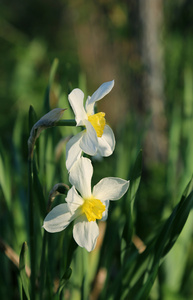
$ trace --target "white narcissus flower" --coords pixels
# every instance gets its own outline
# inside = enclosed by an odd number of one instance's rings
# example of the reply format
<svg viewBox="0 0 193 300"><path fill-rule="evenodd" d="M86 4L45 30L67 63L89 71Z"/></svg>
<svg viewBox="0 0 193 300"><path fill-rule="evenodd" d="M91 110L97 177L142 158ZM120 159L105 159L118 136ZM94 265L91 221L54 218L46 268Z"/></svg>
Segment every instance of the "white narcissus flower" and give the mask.
<svg viewBox="0 0 193 300"><path fill-rule="evenodd" d="M93 94L91 97L89 95L86 101L85 108L83 107L84 93L80 89L76 88L69 94L68 98L75 115L76 125L79 126L84 126L86 129L82 131L69 140L66 146L66 166L69 171L73 165L76 160L81 157L82 151L87 154L93 156L98 154L104 157L110 156L113 152L115 147L115 139L114 134L112 130L106 123L105 116L105 112L94 113L94 109L95 103L101 99L111 91L114 85L114 80L112 81L103 83Z"/></svg>
<svg viewBox="0 0 193 300"><path fill-rule="evenodd" d="M66 199L67 203L61 204L52 209L45 218L43 226L46 231L51 232L59 232L66 228L74 220L73 232L73 236L76 242L79 246L85 248L88 252L92 251L95 247L98 235L99 235L99 230L96 219L104 221L107 219L108 213L109 200L118 200L125 194L129 186L129 181L114 177L108 177L101 180L94 187L92 192L91 189L91 180L93 173L93 168L90 160L86 158L82 157L73 165L69 175L69 180L73 187L68 192Z"/></svg>

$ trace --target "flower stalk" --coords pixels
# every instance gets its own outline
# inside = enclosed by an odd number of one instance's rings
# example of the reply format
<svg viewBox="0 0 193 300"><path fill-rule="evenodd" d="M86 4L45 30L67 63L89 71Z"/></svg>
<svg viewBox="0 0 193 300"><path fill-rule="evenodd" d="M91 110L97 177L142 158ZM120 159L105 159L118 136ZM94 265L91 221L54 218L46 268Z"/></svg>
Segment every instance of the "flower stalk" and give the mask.
<svg viewBox="0 0 193 300"><path fill-rule="evenodd" d="M55 123L55 126L76 126L76 121L73 119L66 120L62 119L64 120L60 120Z"/></svg>
<svg viewBox="0 0 193 300"><path fill-rule="evenodd" d="M34 233L34 209L33 192L32 193L33 185L33 159L30 155L28 158L28 193L29 213L29 225L30 245L30 256L31 274L31 278L30 276L31 284L31 299L35 299L35 252Z"/></svg>

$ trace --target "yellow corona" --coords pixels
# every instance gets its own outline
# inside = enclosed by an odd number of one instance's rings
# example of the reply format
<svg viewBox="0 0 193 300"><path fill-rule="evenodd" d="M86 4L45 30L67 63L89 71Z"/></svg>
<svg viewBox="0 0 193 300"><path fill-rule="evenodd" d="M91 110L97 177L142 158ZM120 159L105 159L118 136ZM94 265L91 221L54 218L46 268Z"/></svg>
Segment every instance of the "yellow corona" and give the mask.
<svg viewBox="0 0 193 300"><path fill-rule="evenodd" d="M93 197L92 197L88 199L84 199L84 203L81 208L82 208L82 212L85 213L86 216L89 222L94 221L97 219L101 219L102 218L102 214L105 210L106 208L104 204L98 199L96 199Z"/></svg>
<svg viewBox="0 0 193 300"><path fill-rule="evenodd" d="M104 112L101 112L97 113L93 115L88 116L88 121L91 123L95 130L97 134L97 137L102 137L105 125L106 125L105 114Z"/></svg>

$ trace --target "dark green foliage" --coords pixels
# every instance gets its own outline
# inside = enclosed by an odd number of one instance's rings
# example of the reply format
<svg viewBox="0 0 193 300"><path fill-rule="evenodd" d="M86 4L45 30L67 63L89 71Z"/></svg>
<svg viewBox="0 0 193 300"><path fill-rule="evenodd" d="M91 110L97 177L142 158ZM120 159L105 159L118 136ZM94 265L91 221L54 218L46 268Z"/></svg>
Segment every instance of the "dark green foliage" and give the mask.
<svg viewBox="0 0 193 300"><path fill-rule="evenodd" d="M165 99L164 106L167 123L165 133L168 145L165 162L151 160L151 151L144 151L144 144L149 124L150 112L146 110L141 91L144 66L141 57L139 1L57 1L30 1L19 3L2 0L0 6L1 71L0 86L0 109L1 113L0 126L0 239L5 240L14 251L19 261L19 267L15 265L3 249L0 253L0 299L29 299L31 293L34 299L64 299L70 296L74 299L85 299L96 290L98 275L103 274L102 288L98 292L98 299L167 300L191 300L193 296L192 284L193 276L193 229L192 225L193 179L193 141L192 137L193 119L193 34L193 6L191 1L160 1L164 7L164 24L162 33L164 68ZM63 232L55 234L48 234L42 229L43 220L47 213L49 194L54 185L60 182L70 186L65 165L65 145L69 135L77 133L73 114L68 104L67 95L74 87L78 87L90 95L101 82L103 74L106 81L115 78L115 97L117 102L109 105L110 98L99 103L106 113L107 121L113 124L117 141L115 154L101 161L93 161L94 170L93 185L104 177L115 176L130 180L130 187L128 193L118 201L111 203L106 227L101 227L104 232L102 243L89 256L74 242L71 225ZM34 151L34 160L29 163L29 173L34 175L27 181L27 142L31 128L37 120L54 107L67 108L63 118L55 128L45 130L36 141ZM60 186L59 194L52 203L52 208L59 203L64 203L67 189ZM135 242L135 237L140 238L144 247L140 254ZM25 271L26 264L32 271L32 278L28 278ZM26 197L32 197L33 201L30 206ZM58 145L62 138L62 145L57 155ZM69 126L63 127L66 118ZM123 97L126 103L122 110Z"/></svg>

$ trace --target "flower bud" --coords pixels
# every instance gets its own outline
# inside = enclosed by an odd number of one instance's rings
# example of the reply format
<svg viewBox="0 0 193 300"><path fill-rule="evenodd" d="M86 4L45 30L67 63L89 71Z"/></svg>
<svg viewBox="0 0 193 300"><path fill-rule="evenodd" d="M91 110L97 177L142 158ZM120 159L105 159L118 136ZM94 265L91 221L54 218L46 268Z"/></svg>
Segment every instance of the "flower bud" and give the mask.
<svg viewBox="0 0 193 300"><path fill-rule="evenodd" d="M28 140L28 148L29 156L32 156L33 154L33 150L36 140L39 136L42 130L55 126L56 122L61 118L63 114L66 109L56 108L46 114L35 123L31 130L29 139Z"/></svg>

